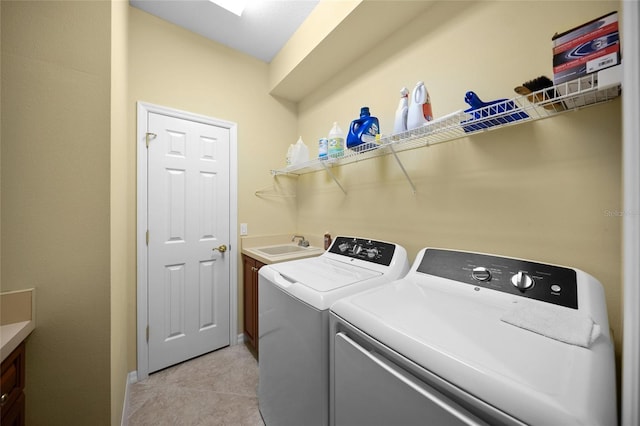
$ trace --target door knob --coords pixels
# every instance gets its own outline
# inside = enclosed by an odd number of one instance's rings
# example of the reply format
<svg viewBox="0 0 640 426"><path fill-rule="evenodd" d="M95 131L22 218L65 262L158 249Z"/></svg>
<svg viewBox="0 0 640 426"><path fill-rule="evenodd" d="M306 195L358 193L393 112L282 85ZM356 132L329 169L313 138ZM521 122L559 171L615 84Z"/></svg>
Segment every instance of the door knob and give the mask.
<svg viewBox="0 0 640 426"><path fill-rule="evenodd" d="M211 249L214 251L220 251L218 252L223 253L227 251L227 246L223 244L216 248Z"/></svg>

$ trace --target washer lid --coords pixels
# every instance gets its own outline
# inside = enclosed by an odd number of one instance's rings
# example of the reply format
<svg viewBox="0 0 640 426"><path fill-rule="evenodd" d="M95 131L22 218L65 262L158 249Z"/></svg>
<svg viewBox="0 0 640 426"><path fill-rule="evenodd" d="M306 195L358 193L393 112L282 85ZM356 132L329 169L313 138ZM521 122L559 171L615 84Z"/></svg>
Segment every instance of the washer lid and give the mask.
<svg viewBox="0 0 640 426"><path fill-rule="evenodd" d="M328 310L333 303L342 298L390 280L381 272L329 259L324 256L314 258L305 259L268 265L260 269L260 280L265 279L296 298L320 311Z"/></svg>
<svg viewBox="0 0 640 426"><path fill-rule="evenodd" d="M309 288L317 292L329 292L350 285L382 275L383 273L368 269L358 266L337 261L321 256L320 257L304 259L288 262L279 263L270 265L272 268L290 281Z"/></svg>

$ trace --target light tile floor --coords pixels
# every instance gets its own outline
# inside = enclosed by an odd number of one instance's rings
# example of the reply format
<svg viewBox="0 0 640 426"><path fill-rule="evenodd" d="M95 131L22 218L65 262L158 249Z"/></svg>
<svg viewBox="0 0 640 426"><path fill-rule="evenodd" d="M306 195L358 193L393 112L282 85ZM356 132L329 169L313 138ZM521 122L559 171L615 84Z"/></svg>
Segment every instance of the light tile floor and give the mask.
<svg viewBox="0 0 640 426"><path fill-rule="evenodd" d="M130 388L128 422L128 426L142 426L147 425L160 426L164 425L179 426L239 425L258 426L264 425L259 413L257 396L258 368L256 361L244 344L238 344L208 354L150 375L148 379L132 384Z"/></svg>

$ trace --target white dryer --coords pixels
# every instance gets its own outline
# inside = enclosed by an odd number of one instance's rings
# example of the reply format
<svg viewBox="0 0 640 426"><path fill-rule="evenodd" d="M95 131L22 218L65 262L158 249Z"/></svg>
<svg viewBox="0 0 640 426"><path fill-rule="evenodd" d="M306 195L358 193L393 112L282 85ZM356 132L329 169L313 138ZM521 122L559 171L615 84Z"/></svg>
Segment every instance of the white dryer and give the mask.
<svg viewBox="0 0 640 426"><path fill-rule="evenodd" d="M577 269L478 253L427 248L421 250L406 278L337 301L331 309L330 421L335 425L504 425L617 425L614 353L602 286L595 278Z"/></svg>
<svg viewBox="0 0 640 426"><path fill-rule="evenodd" d="M260 412L267 426L327 425L329 420L329 307L338 299L403 277L409 269L406 249L396 244L362 238L341 236L336 238L328 250L318 257L273 264L262 267L259 272L259 379L258 392Z"/></svg>

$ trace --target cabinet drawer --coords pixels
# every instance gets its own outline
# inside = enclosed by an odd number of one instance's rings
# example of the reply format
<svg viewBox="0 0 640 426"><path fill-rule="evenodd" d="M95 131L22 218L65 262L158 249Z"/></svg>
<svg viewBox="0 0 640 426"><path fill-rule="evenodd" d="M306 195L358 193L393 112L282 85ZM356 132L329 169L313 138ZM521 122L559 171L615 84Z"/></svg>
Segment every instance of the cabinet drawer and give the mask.
<svg viewBox="0 0 640 426"><path fill-rule="evenodd" d="M6 414L3 410L2 419L2 426L25 426L25 397L23 392L18 395L17 401L10 406L6 411Z"/></svg>
<svg viewBox="0 0 640 426"><path fill-rule="evenodd" d="M25 380L25 346L23 342L10 354L8 358L3 361L1 366L0 387L0 399L1 413L3 417L22 394Z"/></svg>

